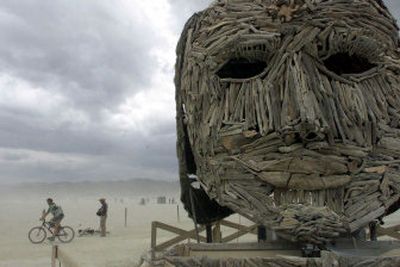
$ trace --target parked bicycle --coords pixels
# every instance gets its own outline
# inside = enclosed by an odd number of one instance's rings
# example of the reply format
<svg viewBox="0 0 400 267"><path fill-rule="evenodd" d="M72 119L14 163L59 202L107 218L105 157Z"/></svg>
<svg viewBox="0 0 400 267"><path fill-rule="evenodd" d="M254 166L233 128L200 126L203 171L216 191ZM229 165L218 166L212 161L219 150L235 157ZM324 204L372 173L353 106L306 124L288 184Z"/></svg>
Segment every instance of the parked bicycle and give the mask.
<svg viewBox="0 0 400 267"><path fill-rule="evenodd" d="M42 220L42 224L43 225L34 227L29 231L28 236L29 239L32 243L37 244L42 243L46 238L49 232L53 237L54 233L52 229L53 225L49 222L45 220ZM56 236L58 240L64 243L68 243L72 241L75 235L75 231L69 226L61 226L59 232Z"/></svg>

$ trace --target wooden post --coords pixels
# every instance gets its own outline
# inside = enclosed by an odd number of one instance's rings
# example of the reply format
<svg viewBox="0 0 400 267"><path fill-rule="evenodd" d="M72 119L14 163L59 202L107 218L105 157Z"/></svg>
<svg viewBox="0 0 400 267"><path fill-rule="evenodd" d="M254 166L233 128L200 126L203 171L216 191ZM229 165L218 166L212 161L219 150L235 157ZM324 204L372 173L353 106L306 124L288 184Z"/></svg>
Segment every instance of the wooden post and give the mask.
<svg viewBox="0 0 400 267"><path fill-rule="evenodd" d="M126 207L125 208L125 223L124 224L126 228L127 226L127 213L128 211Z"/></svg>
<svg viewBox="0 0 400 267"><path fill-rule="evenodd" d="M221 228L221 224L219 220L215 225L213 231L213 242L216 243L220 243L222 239Z"/></svg>
<svg viewBox="0 0 400 267"><path fill-rule="evenodd" d="M177 205L177 221L180 222L180 214L179 205Z"/></svg>
<svg viewBox="0 0 400 267"><path fill-rule="evenodd" d="M213 243L213 239L212 226L211 224L207 224L206 227L206 233L207 243Z"/></svg>
<svg viewBox="0 0 400 267"><path fill-rule="evenodd" d="M191 206L191 208L194 224L196 232L197 243L200 243L199 233L198 224L197 226L197 221L196 212L194 204L193 194L192 191L193 189L190 185L189 190L189 194Z"/></svg>
<svg viewBox="0 0 400 267"><path fill-rule="evenodd" d="M261 243L266 241L267 239L267 231L265 226L263 225L259 225L257 229L258 229L258 243Z"/></svg>
<svg viewBox="0 0 400 267"><path fill-rule="evenodd" d="M52 248L51 264L51 267L56 267L56 262L58 251L58 247L57 245L53 245Z"/></svg>
<svg viewBox="0 0 400 267"><path fill-rule="evenodd" d="M155 257L155 250L157 243L157 222L152 221L151 232L151 255L152 261Z"/></svg>
<svg viewBox="0 0 400 267"><path fill-rule="evenodd" d="M369 223L369 232L370 240L373 241L377 241L377 222L375 221L373 221Z"/></svg>
<svg viewBox="0 0 400 267"><path fill-rule="evenodd" d="M240 226L241 224L241 216L239 213L239 218L238 218ZM236 241L239 242L239 236Z"/></svg>

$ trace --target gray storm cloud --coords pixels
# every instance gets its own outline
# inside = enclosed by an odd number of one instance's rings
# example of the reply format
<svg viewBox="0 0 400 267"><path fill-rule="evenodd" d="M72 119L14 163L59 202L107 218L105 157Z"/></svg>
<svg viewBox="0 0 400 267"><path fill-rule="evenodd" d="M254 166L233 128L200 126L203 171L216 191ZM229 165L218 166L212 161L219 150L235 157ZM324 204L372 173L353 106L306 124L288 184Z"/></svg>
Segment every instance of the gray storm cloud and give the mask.
<svg viewBox="0 0 400 267"><path fill-rule="evenodd" d="M160 0L150 1L132 0L100 1L62 0L58 1L48 0L3 0L0 9L0 183L31 181L96 180L142 178L177 179L177 164L175 152L175 123L173 75L174 71L175 45L185 22L194 12L204 9L212 0ZM399 17L400 3L393 0L386 1L396 17Z"/></svg>
<svg viewBox="0 0 400 267"><path fill-rule="evenodd" d="M135 92L135 88L148 85L149 80L147 76L155 66L156 62L149 54L148 48L161 41L144 19L133 16L129 22L118 6L106 1L81 1L77 0L61 1L46 0L42 1L27 0L19 1L7 1L2 1L0 17L0 36L2 40L0 48L0 71L25 80L35 85L50 91L59 91L75 104L82 108L95 112L100 107L114 105L127 95Z"/></svg>

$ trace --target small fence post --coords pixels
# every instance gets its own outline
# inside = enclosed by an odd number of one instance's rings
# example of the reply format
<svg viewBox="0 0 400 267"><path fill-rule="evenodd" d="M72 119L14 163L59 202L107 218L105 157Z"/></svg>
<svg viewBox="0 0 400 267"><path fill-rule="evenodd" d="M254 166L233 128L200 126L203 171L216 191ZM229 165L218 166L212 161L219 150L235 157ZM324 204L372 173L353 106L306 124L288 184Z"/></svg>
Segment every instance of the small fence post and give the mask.
<svg viewBox="0 0 400 267"><path fill-rule="evenodd" d="M258 243L261 243L266 241L267 239L267 230L265 226L263 225L258 225L257 230L257 235Z"/></svg>
<svg viewBox="0 0 400 267"><path fill-rule="evenodd" d="M128 210L126 206L125 209L125 221L124 226L127 227L127 214Z"/></svg>
<svg viewBox="0 0 400 267"><path fill-rule="evenodd" d="M207 243L213 243L213 239L212 224L207 224L206 227L206 235Z"/></svg>
<svg viewBox="0 0 400 267"><path fill-rule="evenodd" d="M58 247L57 245L53 245L52 248L51 264L51 267L56 267L56 260L58 257Z"/></svg>
<svg viewBox="0 0 400 267"><path fill-rule="evenodd" d="M155 256L155 250L157 243L157 223L154 221L153 220L151 227L151 259L154 260Z"/></svg>
<svg viewBox="0 0 400 267"><path fill-rule="evenodd" d="M177 221L180 222L180 214L179 205L177 205Z"/></svg>
<svg viewBox="0 0 400 267"><path fill-rule="evenodd" d="M221 221L217 221L214 227L213 231L212 235L213 233L213 242L216 243L221 243L222 238L221 227Z"/></svg>

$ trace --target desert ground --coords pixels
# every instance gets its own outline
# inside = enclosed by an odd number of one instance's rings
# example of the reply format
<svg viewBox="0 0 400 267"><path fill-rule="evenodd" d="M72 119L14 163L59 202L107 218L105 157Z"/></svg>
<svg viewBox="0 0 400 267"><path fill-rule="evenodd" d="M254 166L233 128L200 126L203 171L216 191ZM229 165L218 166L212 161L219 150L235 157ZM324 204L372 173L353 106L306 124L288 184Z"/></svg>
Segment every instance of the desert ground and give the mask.
<svg viewBox="0 0 400 267"><path fill-rule="evenodd" d="M52 243L46 240L43 244L33 245L28 239L27 234L30 228L40 224L39 219L42 211L46 206L45 200L47 196L43 195L24 193L12 194L12 192L0 194L0 267L39 267L50 266L50 260L52 244L57 244L67 258L78 266L93 267L123 267L134 266L138 263L140 258L150 247L151 221L159 221L186 229L193 229L193 224L179 203L178 191L165 193L167 204L157 204L157 195L142 195L138 194L130 196L106 196L109 204L109 210L108 229L111 233L103 239L97 235L79 237L78 230L90 227L97 230L99 224L98 218L95 214L99 207L98 196L84 196L80 193L72 192L59 198L54 197L56 203L62 206L66 216L63 221L63 225L68 225L74 228L76 232L76 238L69 244L63 244L58 241ZM388 225L400 223L400 214L396 213L386 219ZM159 231L157 240L161 241L174 237L170 233ZM249 224L242 217L235 215L228 219L235 222ZM234 242L256 240L256 236L247 236ZM125 207L128 211L127 227L124 226ZM174 198L177 203L169 204L168 200ZM177 215L177 206L179 206L180 213L179 222ZM142 198L146 199L146 205L140 204Z"/></svg>

